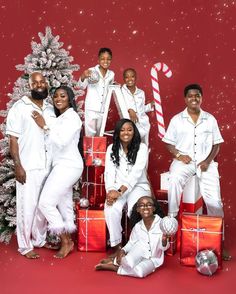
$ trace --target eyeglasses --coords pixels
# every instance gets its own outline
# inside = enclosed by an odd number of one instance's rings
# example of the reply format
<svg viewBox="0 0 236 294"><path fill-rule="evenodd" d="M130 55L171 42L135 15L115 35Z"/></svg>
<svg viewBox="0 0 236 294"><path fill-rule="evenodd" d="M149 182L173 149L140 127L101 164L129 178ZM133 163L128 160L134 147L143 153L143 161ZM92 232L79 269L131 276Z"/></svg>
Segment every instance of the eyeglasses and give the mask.
<svg viewBox="0 0 236 294"><path fill-rule="evenodd" d="M151 208L155 205L152 203L147 203L145 204L141 204L137 205L137 207L142 209L147 208Z"/></svg>

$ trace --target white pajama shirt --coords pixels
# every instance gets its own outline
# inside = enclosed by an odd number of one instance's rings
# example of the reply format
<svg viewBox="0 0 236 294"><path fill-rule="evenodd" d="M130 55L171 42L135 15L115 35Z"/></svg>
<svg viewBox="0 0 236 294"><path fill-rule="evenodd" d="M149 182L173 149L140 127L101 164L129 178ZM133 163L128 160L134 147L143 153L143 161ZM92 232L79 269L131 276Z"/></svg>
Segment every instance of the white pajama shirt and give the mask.
<svg viewBox="0 0 236 294"><path fill-rule="evenodd" d="M78 114L71 107L57 118L55 123L48 132L49 140L52 150L52 169L46 181L40 196L39 209L46 218L48 222L48 228L52 233L59 234L66 232L71 232L75 231L76 227L74 223L73 202L72 198L73 190L73 186L80 177L83 170L83 161L79 151L78 146L82 124Z"/></svg>
<svg viewBox="0 0 236 294"><path fill-rule="evenodd" d="M79 83L81 89L87 89L85 100L85 136L95 136L99 134L103 116L105 103L108 90L108 86L114 82L114 72L110 70L107 71L104 77L102 75L99 69L99 64L94 67L89 68L89 70L96 71L99 75L99 82L92 84L88 83L88 79L87 78L82 82L80 78Z"/></svg>
<svg viewBox="0 0 236 294"><path fill-rule="evenodd" d="M112 206L108 206L105 202L105 206L104 210L106 223L109 231L110 237L110 242L112 247L120 243L122 239L122 232L121 221L123 208L127 203L128 209L128 216L130 216L133 207L140 197L145 196L151 196L150 185L147 178L146 172L146 168L148 157L148 150L147 146L143 143L141 143L137 156L136 161L134 165L129 164L126 155L121 147L119 152L120 160L120 165L117 167L113 162L111 158L112 149L112 145L108 146L106 154L105 167L105 171L104 176L106 192L107 193L111 190L117 190L123 185L128 188L124 194L120 197L117 200Z"/></svg>
<svg viewBox="0 0 236 294"><path fill-rule="evenodd" d="M208 157L214 145L222 143L223 141L216 119L210 114L202 110L196 124L193 122L186 109L184 111L174 116L171 120L168 128L163 140L163 142L173 145L181 154L190 156L192 160L188 165L176 159L174 159L170 167L170 180L168 192L169 214L176 216L179 210L180 198L184 187L189 178L193 175L196 174L199 180L200 192L207 207L208 215L223 216L223 207L221 199L218 167L218 163L214 161L211 162L207 170L203 172L200 169L197 165Z"/></svg>
<svg viewBox="0 0 236 294"><path fill-rule="evenodd" d="M127 108L127 109L131 109L135 111L137 115L138 119L138 121L136 125L139 131L142 140L148 147L149 143L149 140L150 124L148 115L145 113L152 111L151 103L145 105L145 95L144 91L136 87L135 93L133 95L129 90L126 85L123 85L121 89L122 93L124 97Z"/></svg>
<svg viewBox="0 0 236 294"><path fill-rule="evenodd" d="M161 218L157 215L155 215L155 218L149 231L147 229L142 219L137 223L132 230L128 243L122 248L126 254L121 260L121 264L118 269L117 273L120 275L124 275L142 278L155 271L155 269L162 265L164 261L164 251L168 249L169 243L167 242L166 246L162 246L162 238L163 234L160 228L160 224Z"/></svg>
<svg viewBox="0 0 236 294"><path fill-rule="evenodd" d="M17 229L16 227L19 252L24 255L33 250L34 245L40 247L45 244L46 232L46 220L38 210L37 207L40 193L44 182L48 174L51 162L51 155L44 132L35 122L32 117L32 112L35 111L39 112L44 118L49 127L55 118L53 108L45 99L43 102L43 106L41 109L26 96L24 96L16 102L9 111L7 118L6 134L13 136L18 138L19 154L21 163L26 173L26 183L23 185L16 180L16 187Z"/></svg>

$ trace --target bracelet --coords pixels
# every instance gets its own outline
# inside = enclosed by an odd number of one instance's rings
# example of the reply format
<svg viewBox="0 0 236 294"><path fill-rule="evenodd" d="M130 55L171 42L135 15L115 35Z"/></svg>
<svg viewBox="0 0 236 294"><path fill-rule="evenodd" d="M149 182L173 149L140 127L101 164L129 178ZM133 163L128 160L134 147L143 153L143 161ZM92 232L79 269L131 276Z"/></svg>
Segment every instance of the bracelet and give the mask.
<svg viewBox="0 0 236 294"><path fill-rule="evenodd" d="M181 155L181 153L180 152L177 152L177 154L175 156L178 160Z"/></svg>

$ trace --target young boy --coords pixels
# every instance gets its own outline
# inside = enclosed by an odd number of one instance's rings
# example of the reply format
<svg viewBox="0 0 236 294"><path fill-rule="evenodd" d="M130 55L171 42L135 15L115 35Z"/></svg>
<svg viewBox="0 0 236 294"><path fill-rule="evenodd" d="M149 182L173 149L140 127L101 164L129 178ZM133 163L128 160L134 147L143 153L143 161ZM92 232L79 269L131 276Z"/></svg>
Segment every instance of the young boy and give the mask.
<svg viewBox="0 0 236 294"><path fill-rule="evenodd" d="M122 87L122 91L129 114L131 119L136 125L140 133L141 138L143 143L145 143L148 147L149 143L149 134L150 128L149 117L145 113L151 111L153 106L153 102L149 103L150 104L145 105L145 94L143 90L137 88L136 83L137 75L135 70L131 68L127 68L123 73L123 78L125 83Z"/></svg>
<svg viewBox="0 0 236 294"><path fill-rule="evenodd" d="M111 63L112 59L112 53L111 49L107 48L100 48L98 55L98 65L90 68L84 71L80 78L79 83L81 89L87 88L87 92L85 100L85 135L93 137L98 135L101 127L102 119L104 111L104 106L108 90L108 86L114 82L114 72L108 69ZM98 81L93 83L88 82L90 78L93 74L93 72L96 72L98 77Z"/></svg>

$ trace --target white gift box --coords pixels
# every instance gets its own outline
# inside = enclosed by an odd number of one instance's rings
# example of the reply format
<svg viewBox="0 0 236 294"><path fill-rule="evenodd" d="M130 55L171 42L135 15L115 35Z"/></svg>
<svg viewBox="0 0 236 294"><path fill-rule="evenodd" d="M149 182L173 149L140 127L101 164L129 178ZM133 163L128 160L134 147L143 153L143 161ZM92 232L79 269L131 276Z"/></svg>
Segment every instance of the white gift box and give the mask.
<svg viewBox="0 0 236 294"><path fill-rule="evenodd" d="M183 211L188 212L190 212L200 214L202 213L202 198L200 194L198 179L196 175L194 175L187 182L183 191L182 200L182 205ZM165 173L160 174L160 189L163 190L168 190L169 186L170 173L169 172L165 172Z"/></svg>

